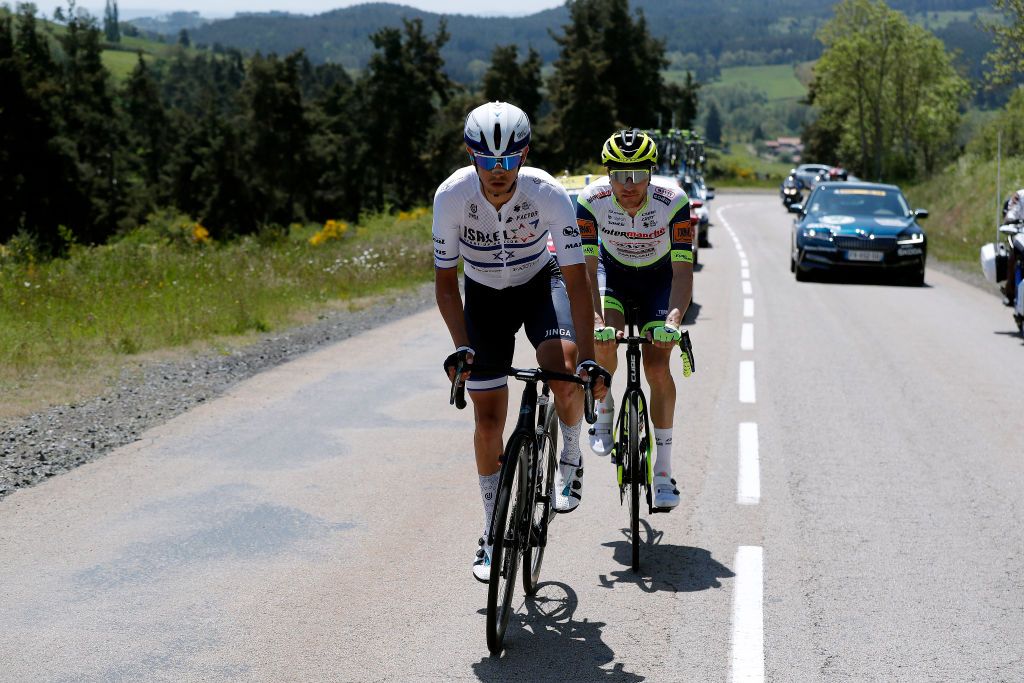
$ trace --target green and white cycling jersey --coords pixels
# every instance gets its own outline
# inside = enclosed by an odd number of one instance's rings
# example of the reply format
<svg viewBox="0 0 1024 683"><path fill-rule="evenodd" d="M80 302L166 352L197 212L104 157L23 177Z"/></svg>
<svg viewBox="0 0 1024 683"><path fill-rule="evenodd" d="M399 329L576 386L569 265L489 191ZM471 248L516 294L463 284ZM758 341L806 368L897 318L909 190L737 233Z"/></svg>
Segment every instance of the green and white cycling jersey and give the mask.
<svg viewBox="0 0 1024 683"><path fill-rule="evenodd" d="M667 261L692 263L695 228L691 225L689 200L684 191L670 180L652 176L643 205L632 218L615 199L608 177L604 176L589 184L578 196L577 220L585 256L605 256L614 259L618 264L632 268L647 268Z"/></svg>
<svg viewBox="0 0 1024 683"><path fill-rule="evenodd" d="M547 248L549 231L556 248L559 265L566 266L585 263L577 226L573 224L572 203L565 189L547 173L534 167L521 167L516 188L511 199L498 211L484 198L475 169L471 166L455 171L437 190L434 201L433 232L435 269L455 268L460 257L464 263L464 276L496 290L518 286L529 281L547 266L552 257Z"/></svg>

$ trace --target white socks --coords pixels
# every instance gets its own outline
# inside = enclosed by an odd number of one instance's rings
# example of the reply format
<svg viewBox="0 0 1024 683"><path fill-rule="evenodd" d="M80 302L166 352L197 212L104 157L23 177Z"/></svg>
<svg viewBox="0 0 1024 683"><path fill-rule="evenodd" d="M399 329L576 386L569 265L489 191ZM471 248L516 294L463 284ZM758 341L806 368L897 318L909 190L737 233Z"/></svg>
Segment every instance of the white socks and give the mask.
<svg viewBox="0 0 1024 683"><path fill-rule="evenodd" d="M485 516L484 537L490 528L494 508L496 500L496 495L500 474L500 470L491 475L478 475L482 500L484 508Z"/></svg>
<svg viewBox="0 0 1024 683"><path fill-rule="evenodd" d="M579 438L582 421L582 417L575 425L570 426L563 422L559 418L559 424L562 437L563 445L560 461L577 466L581 463L582 454L579 443Z"/></svg>
<svg viewBox="0 0 1024 683"><path fill-rule="evenodd" d="M654 467L655 474L659 474L663 473L667 474L671 474L671 453L673 429L671 427L664 429L654 428L656 448L656 461Z"/></svg>

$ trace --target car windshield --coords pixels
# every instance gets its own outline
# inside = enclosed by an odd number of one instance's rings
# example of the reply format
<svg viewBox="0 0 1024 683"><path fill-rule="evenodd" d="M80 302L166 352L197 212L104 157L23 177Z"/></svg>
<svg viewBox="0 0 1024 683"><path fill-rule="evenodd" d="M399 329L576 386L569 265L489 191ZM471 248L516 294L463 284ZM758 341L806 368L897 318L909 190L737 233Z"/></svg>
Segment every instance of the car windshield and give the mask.
<svg viewBox="0 0 1024 683"><path fill-rule="evenodd" d="M812 197L807 208L808 215L839 215L889 217L905 217L910 215L909 207L899 190L875 188L821 187Z"/></svg>

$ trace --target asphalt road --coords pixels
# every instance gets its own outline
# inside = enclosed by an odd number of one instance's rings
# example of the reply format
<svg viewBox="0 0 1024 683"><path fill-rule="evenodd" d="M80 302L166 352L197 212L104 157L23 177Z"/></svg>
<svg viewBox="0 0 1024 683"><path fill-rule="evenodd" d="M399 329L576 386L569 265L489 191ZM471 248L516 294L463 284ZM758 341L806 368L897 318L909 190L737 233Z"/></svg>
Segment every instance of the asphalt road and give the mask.
<svg viewBox="0 0 1024 683"><path fill-rule="evenodd" d="M672 514L646 517L641 573L628 570L627 509L620 506L611 465L587 452L583 505L554 521L539 598L523 602L511 621L504 657L488 657L484 633L485 588L470 577L470 562L482 519L472 458L470 413L449 408L440 363L451 347L436 311L399 320L276 368L146 434L142 442L0 501L0 681L174 680L345 681L524 680L619 681L1024 680L1024 437L1020 428L1024 348L1007 311L991 296L931 269L923 289L868 282L796 283L788 269L789 218L775 195L720 195L712 204L711 248L702 250L690 327L698 374L678 381L674 463L684 503ZM523 344L517 361L531 363Z"/></svg>

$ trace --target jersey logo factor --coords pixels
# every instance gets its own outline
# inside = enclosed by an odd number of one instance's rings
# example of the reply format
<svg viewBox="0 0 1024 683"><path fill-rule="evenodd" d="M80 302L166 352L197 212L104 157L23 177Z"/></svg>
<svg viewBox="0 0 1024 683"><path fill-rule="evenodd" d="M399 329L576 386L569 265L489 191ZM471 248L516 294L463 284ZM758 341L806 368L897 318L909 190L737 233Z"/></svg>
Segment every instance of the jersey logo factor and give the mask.
<svg viewBox="0 0 1024 683"><path fill-rule="evenodd" d="M593 239L597 237L595 222L590 220L582 219L577 219L577 224L579 228L579 235L584 239Z"/></svg>
<svg viewBox="0 0 1024 683"><path fill-rule="evenodd" d="M677 222L672 225L673 232L672 235L673 242L681 242L692 243L694 238L694 230L690 220Z"/></svg>

